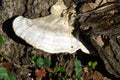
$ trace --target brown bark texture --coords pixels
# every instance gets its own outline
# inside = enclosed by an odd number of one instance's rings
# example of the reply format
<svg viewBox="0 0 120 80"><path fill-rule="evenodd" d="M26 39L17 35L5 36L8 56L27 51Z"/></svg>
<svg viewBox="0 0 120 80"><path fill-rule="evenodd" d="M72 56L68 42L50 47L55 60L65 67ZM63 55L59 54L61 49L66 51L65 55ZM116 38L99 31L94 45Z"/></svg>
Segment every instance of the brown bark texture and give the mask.
<svg viewBox="0 0 120 80"><path fill-rule="evenodd" d="M103 61L108 72L116 76L116 77L120 77L120 14L119 9L120 11L120 5L115 6L112 6L114 7L104 11L102 11L97 13L93 11L93 12L83 15L82 14L79 18L80 26L80 30L87 42L92 44L96 50L97 51L96 53L100 56ZM17 15L22 15L29 18L35 18L43 16L50 14L49 11L50 7L58 0L1 0L0 3L0 34L2 34L4 39L4 43L2 47L0 47L0 51L7 55L13 59L14 60L17 58L21 57L23 54L27 52L26 50L26 46L23 44L27 44L23 41L22 41L17 37L16 36L12 29L12 22ZM68 0L68 2L65 0L67 6L69 6L72 2L76 3L78 7L76 8L80 8L80 4L87 0L78 0L80 1L74 0ZM37 54L42 52L41 51L32 49L33 50L29 53L33 53ZM16 63L19 63L21 61L16 61ZM87 1L91 1L93 0L89 0ZM9 56L9 54L13 54L11 55ZM76 9L79 10L81 9ZM88 45L89 47L89 44ZM17 57L14 57L15 56Z"/></svg>
<svg viewBox="0 0 120 80"><path fill-rule="evenodd" d="M104 12L104 10L100 12L97 13L97 11L93 11L93 12L89 14L90 13L83 15L85 16L82 16L80 20L81 24L81 27L80 28L84 35L85 34L88 38L89 36L89 40L92 44L97 50L99 55L102 59L104 62L106 68L109 73L113 74L117 77L120 77L120 11L119 13L120 9L120 5L115 5L110 8L107 8Z"/></svg>
<svg viewBox="0 0 120 80"><path fill-rule="evenodd" d="M1 1L0 2L0 34L2 34L4 39L4 43L0 49L1 52L4 52L4 54L14 54L14 52L17 53L22 53L24 52L24 48L26 48L22 45L21 44L24 44L23 40L22 42L20 38L16 37L16 36L12 28L12 23L15 17L19 15L23 15L23 16L31 18L35 18L40 16L44 16L49 14L49 8L57 1L55 0L3 0ZM18 44L19 42L20 44Z"/></svg>

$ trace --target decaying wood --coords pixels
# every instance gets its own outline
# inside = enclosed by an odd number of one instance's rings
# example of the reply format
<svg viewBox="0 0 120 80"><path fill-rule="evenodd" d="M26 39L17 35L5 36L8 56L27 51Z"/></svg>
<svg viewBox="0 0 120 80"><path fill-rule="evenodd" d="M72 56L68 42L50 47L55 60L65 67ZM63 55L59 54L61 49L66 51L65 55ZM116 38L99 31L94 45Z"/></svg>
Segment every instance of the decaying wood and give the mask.
<svg viewBox="0 0 120 80"><path fill-rule="evenodd" d="M92 13L85 15L80 16L80 25L81 23L80 29L84 35L88 37L86 38L91 40L90 41L94 46L98 52L100 56L104 62L106 68L108 72L116 76L116 77L120 77L120 24L120 11L119 7L113 7L111 11L108 11L104 10L103 13L101 10L100 13ZM41 53L41 51L39 50L33 49L27 52L26 47L24 42L19 39L14 33L12 29L12 22L15 17L15 16L20 15L31 18L36 18L42 16L48 15L49 13L49 8L58 0L1 0L0 3L0 34L2 34L4 39L4 43L2 47L0 47L0 51L12 58L10 59L16 60L16 58L20 58L21 57L25 54L30 52L31 53L36 53L34 54ZM66 2L67 0L65 0L66 4L69 6L70 6L71 2L76 2L79 7L76 8L81 8L80 6L81 2L86 2L86 0L69 0ZM19 63L21 61L16 61L16 63ZM116 10L114 13L112 10L113 10L116 9ZM9 54L14 54L10 56L9 55ZM92 1L93 0L89 0L87 1ZM116 0L118 1L120 0Z"/></svg>
<svg viewBox="0 0 120 80"><path fill-rule="evenodd" d="M119 10L120 5L116 5L112 6L113 8L114 9L104 11L104 10L98 13L86 14L88 15L84 16L84 22L83 19L83 15L81 19L80 18L81 25L80 27L84 34L85 34L90 37L90 40L97 50L100 56L104 62L106 68L110 73L116 75L114 76L120 77L120 17L119 12L120 8ZM116 11L114 13L110 13L114 10ZM119 2L118 4L120 4Z"/></svg>
<svg viewBox="0 0 120 80"><path fill-rule="evenodd" d="M82 8L82 12L86 12L94 9L106 3L113 2L116 0L95 0L93 4L93 2L89 3L85 3L84 6L82 6L81 10Z"/></svg>

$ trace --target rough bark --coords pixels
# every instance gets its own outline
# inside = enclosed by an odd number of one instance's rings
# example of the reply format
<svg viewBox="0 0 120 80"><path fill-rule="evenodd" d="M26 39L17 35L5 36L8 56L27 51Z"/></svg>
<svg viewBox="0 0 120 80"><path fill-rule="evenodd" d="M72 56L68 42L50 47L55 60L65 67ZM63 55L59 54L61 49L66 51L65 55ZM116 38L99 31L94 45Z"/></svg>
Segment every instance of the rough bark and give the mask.
<svg viewBox="0 0 120 80"><path fill-rule="evenodd" d="M102 13L98 14L93 14L86 17L87 16L83 16L80 20L81 25L80 27L83 34L86 34L83 36L85 36L89 37L90 41L96 49L98 52L98 53L104 62L106 68L108 72L116 76L116 77L120 77L120 33L120 24L119 26L120 21L120 17L119 13L112 14L108 13ZM13 59L14 60L21 57L26 53L26 46L22 44L26 44L17 37L16 36L13 31L12 28L12 22L17 15L22 15L26 17L33 18L34 18L47 15L49 14L49 8L57 1L55 0L1 0L0 3L0 34L2 34L4 38L4 43L2 47L0 47L0 51L7 55ZM36 49L31 51L30 52L31 53L33 53L38 54L36 53L41 53L41 51ZM87 0L82 0L76 1L78 0L72 0L77 4ZM67 1L66 4L68 7L72 1L70 0ZM21 61L15 61L18 63ZM29 54L29 50L27 50L28 52ZM13 54L11 55L9 56L9 54ZM14 58L12 57L17 56ZM78 9L80 7L79 5ZM85 20L85 21L82 20L86 19Z"/></svg>
<svg viewBox="0 0 120 80"><path fill-rule="evenodd" d="M49 14L49 8L57 1L55 0L0 0L0 34L2 34L4 41L3 45L0 48L0 53L2 53L7 56L7 57L11 59L11 61L15 61L13 62L17 64L23 65L29 62L28 61L27 59L26 61L27 58L23 56L30 54L28 53L33 54L33 53L35 54L39 54L42 52L39 50L34 50L33 47L31 52L31 48L27 50L26 43L16 36L12 28L12 23L15 17L19 15L23 15L23 16L31 18L35 18L40 16L44 16ZM25 80L31 80L28 76L28 72L20 70L21 69L18 69L17 68L16 73L20 75L16 75L17 79L21 80L25 78ZM2 59L1 56L0 58Z"/></svg>
<svg viewBox="0 0 120 80"><path fill-rule="evenodd" d="M16 37L16 36L12 28L12 22L16 16L21 15L26 16L24 17L35 18L40 16L44 16L49 14L49 10L50 6L51 6L57 1L55 0L2 0L0 3L1 4L0 7L0 33L3 35L4 39L4 43L2 47L0 47L0 51L6 54L10 54L19 53L17 54L21 53L24 53L24 48L26 48L22 45L20 45L25 43L23 41L22 42L20 38ZM22 43L20 44L17 43ZM19 49L21 50L18 50Z"/></svg>
<svg viewBox="0 0 120 80"><path fill-rule="evenodd" d="M117 77L120 77L120 16L119 11L120 9L118 8L119 6L114 7L112 10L103 11L99 13L95 13L89 14L85 16L80 19L81 25L81 30L85 35L89 37L90 41L97 50L99 55L102 59L104 62L106 68L109 73L113 74ZM115 13L111 13L113 9L114 11L115 9ZM83 20L84 19L86 20Z"/></svg>

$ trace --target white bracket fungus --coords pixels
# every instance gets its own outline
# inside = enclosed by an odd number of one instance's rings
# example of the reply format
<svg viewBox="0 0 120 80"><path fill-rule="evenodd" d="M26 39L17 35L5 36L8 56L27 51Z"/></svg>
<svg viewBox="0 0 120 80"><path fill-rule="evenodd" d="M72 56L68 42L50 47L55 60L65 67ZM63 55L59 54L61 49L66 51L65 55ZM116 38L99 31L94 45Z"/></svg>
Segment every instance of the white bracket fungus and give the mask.
<svg viewBox="0 0 120 80"><path fill-rule="evenodd" d="M47 16L34 19L30 19L22 17L23 16L18 16L13 22L13 27L14 31L16 34L18 36L25 40L25 41L36 48L37 48L46 52L51 53L63 53L61 52L73 53L80 49L84 52L87 53L89 53L88 49L78 40L72 35L73 28L73 24L75 21L75 10L73 9L68 11L67 7L65 6L63 1L62 0L58 0L58 2L54 5L51 8L51 14Z"/></svg>

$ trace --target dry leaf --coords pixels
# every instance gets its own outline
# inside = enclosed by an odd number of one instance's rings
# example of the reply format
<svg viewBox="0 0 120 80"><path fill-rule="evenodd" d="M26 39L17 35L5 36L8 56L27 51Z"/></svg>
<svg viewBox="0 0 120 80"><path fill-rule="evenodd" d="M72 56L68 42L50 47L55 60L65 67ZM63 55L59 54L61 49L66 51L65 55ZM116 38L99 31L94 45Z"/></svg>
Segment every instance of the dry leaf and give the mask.
<svg viewBox="0 0 120 80"><path fill-rule="evenodd" d="M44 77L46 76L46 70L44 69L39 69L41 70L37 69L35 70L36 80L40 80Z"/></svg>
<svg viewBox="0 0 120 80"><path fill-rule="evenodd" d="M13 62L1 62L0 65L6 68L8 72L12 72L14 70L14 66Z"/></svg>

